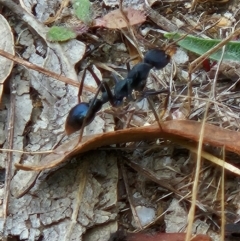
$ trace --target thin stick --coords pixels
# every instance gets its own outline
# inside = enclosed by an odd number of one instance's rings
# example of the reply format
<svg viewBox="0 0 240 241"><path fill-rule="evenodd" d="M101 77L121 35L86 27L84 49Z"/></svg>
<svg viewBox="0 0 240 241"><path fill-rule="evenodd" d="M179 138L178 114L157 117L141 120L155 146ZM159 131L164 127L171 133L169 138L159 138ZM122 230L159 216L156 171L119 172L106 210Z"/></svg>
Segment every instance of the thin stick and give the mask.
<svg viewBox="0 0 240 241"><path fill-rule="evenodd" d="M213 99L216 100L217 91L216 90L216 86L218 77L219 71L223 58L225 51L225 49L226 45L222 47L222 53L219 61L218 62L217 69L214 77L212 89L213 93Z"/></svg>
<svg viewBox="0 0 240 241"><path fill-rule="evenodd" d="M193 224L195 216L195 211L197 199L198 187L199 178L201 166L202 152L203 143L205 126L208 111L209 107L209 101L206 106L206 109L204 117L201 128L198 146L197 157L197 162L196 167L195 176L192 189L192 200L191 207L189 211L188 218L188 224L186 236L185 240L188 241L190 241L192 232Z"/></svg>
<svg viewBox="0 0 240 241"><path fill-rule="evenodd" d="M78 170L78 173L76 182L78 183L78 187L77 194L75 198L73 207L72 208L72 213L70 217L69 218L70 220L69 225L68 225L64 235L63 240L71 240L71 236L74 231L73 231L78 221L78 216L82 206L81 205L83 201L89 175L88 173L89 163L87 160L84 160L81 166L82 168Z"/></svg>
<svg viewBox="0 0 240 241"><path fill-rule="evenodd" d="M156 112L155 107L154 109L154 105L152 101L148 96L147 98L148 102L150 107L153 112L155 118L161 131L163 130L161 125L160 122L158 115Z"/></svg>
<svg viewBox="0 0 240 241"><path fill-rule="evenodd" d="M224 241L225 235L225 222L226 224L225 215L225 194L224 190L225 184L225 165L222 166L222 167L221 188L221 239L219 240ZM223 159L225 162L225 145L223 148Z"/></svg>
<svg viewBox="0 0 240 241"><path fill-rule="evenodd" d="M80 131L79 140L78 142L77 145L82 141L83 132L86 124L86 122L89 117L91 113L90 111L91 111L96 100L103 85L103 81L99 86L95 95L94 98L93 98L88 110L88 111L85 118L84 119L82 127Z"/></svg>
<svg viewBox="0 0 240 241"><path fill-rule="evenodd" d="M56 73L48 70L44 68L29 62L22 59L7 52L1 49L0 50L0 55L9 59L13 61L30 69L37 71L46 75L53 78L65 83L69 84L73 86L79 87L79 83L69 78ZM84 86L84 89L87 91L94 93L95 91L96 90L92 87L88 86Z"/></svg>
<svg viewBox="0 0 240 241"><path fill-rule="evenodd" d="M45 151L38 151L34 152L24 151L14 149L10 149L0 148L0 151L3 152L12 152L26 154L32 155L41 154L49 154L53 152L53 150Z"/></svg>
<svg viewBox="0 0 240 241"><path fill-rule="evenodd" d="M132 41L133 41L138 52L140 57L143 59L143 55L140 49L136 38L134 34L133 28L130 26L129 21L123 10L122 4L123 0L120 0L119 3L119 9L127 25L128 30L130 33L133 39ZM121 30L123 33L125 32L121 29ZM127 37L126 33L125 36Z"/></svg>
<svg viewBox="0 0 240 241"><path fill-rule="evenodd" d="M42 39L46 39L46 34L49 29L43 24L36 20L36 18L31 14L30 14L18 4L11 0L0 0L0 4L7 7L23 21L34 29L38 35L40 35ZM66 77L60 75L33 64L21 59L2 50L0 50L0 55L12 60L15 62L34 70L38 71L51 77L59 80L65 83L78 87L79 83L78 82ZM67 60L65 55L62 52L62 48L58 43L54 43L46 42L47 46L52 49L55 51L53 52L58 52L60 58L64 60ZM72 68L72 64L71 63L67 61L66 64L67 65L70 72L74 77L75 79L76 74L75 70ZM93 93L95 93L96 90L93 88L85 85L84 89Z"/></svg>
<svg viewBox="0 0 240 241"><path fill-rule="evenodd" d="M122 162L120 162L120 165L123 178L124 182L127 195L128 199L131 209L135 222L137 223L140 229L142 229L142 226L137 213L134 205L132 199L132 195L130 191L127 179L126 171L125 170Z"/></svg>
<svg viewBox="0 0 240 241"><path fill-rule="evenodd" d="M78 96L78 103L82 102L82 97L81 99L82 93L82 92L84 85L84 81L86 74L86 67L83 72L83 75L82 75L79 87Z"/></svg>
<svg viewBox="0 0 240 241"><path fill-rule="evenodd" d="M129 128L131 120L132 120L135 110L135 108L133 109L128 112L129 114L128 118L125 125L124 124L124 128Z"/></svg>
<svg viewBox="0 0 240 241"><path fill-rule="evenodd" d="M10 189L10 185L12 177L12 152L8 152L7 157L7 161L5 165L6 170L5 177L4 193L3 208L3 217L4 221L3 226L3 231L6 227L6 223L8 211L8 206ZM16 96L15 98L16 91L14 82L12 80L11 93L11 109L10 109L8 118L9 122L8 128L9 132L8 131L8 136L7 141L8 139L8 145L9 149L11 149L13 145L14 133L15 112L16 102Z"/></svg>
<svg viewBox="0 0 240 241"><path fill-rule="evenodd" d="M45 23L44 21L45 25L47 25L54 22L59 19L61 18L61 16L63 9L67 7L69 4L70 0L63 0L65 1L61 1L61 3L60 8L58 8L57 12L53 17L49 17L46 21L45 19Z"/></svg>
<svg viewBox="0 0 240 241"><path fill-rule="evenodd" d="M197 69L202 62L212 54L219 50L221 48L225 45L230 41L231 41L233 37L234 37L240 33L240 29L239 29L235 31L226 38L224 39L218 44L212 48L208 50L205 54L202 55L191 63L189 67L189 72L192 73Z"/></svg>
<svg viewBox="0 0 240 241"><path fill-rule="evenodd" d="M156 176L153 171L150 170L144 167L140 166L137 162L131 161L130 161L125 157L124 156L125 162L125 163L133 169L146 177L159 185L164 188L182 197L182 193L175 189L174 188L174 187L167 183L157 177Z"/></svg>

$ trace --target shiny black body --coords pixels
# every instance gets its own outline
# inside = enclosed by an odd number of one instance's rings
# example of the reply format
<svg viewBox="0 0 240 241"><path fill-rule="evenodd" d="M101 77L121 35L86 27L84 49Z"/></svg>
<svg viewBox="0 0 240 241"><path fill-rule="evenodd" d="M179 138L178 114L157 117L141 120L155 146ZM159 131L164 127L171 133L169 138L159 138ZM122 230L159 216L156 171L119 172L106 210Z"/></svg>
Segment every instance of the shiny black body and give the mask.
<svg viewBox="0 0 240 241"><path fill-rule="evenodd" d="M152 66L159 70L160 69L164 68L170 61L170 56L165 53L165 51L156 49L152 49L147 52L144 57L144 63L150 64Z"/></svg>
<svg viewBox="0 0 240 241"><path fill-rule="evenodd" d="M144 63L140 63L136 65L129 72L127 76L124 80L117 82L114 89L114 97L116 102L116 106L117 106L122 103L123 99L126 98L131 101L132 96L132 92L133 90L138 91L143 91L143 90L146 85L146 81L149 73L152 68L152 66L148 64Z"/></svg>
<svg viewBox="0 0 240 241"><path fill-rule="evenodd" d="M155 67L156 69L160 69L165 67L170 61L170 56L166 54L163 50L154 49L148 51L144 57L144 61L134 66L128 73L127 77L122 80L117 82L113 90L114 94L106 87L100 89L104 89L106 90L102 93L102 97L98 99L95 97L88 102L90 103L82 102L73 107L69 113L65 125L65 130L68 135L73 133L79 130L83 127L83 124L88 125L92 122L95 117L96 113L101 109L103 104L109 101L114 106L118 106L122 104L124 97L129 101L133 100L132 99L132 94L133 90L137 91L142 92L146 85L147 78L151 69Z"/></svg>
<svg viewBox="0 0 240 241"><path fill-rule="evenodd" d="M103 104L107 102L109 100L99 99L96 98L95 101L92 99L88 102L90 103L82 102L73 107L70 111L67 117L65 124L65 130L68 135L69 135L79 130L80 130L83 125L83 124L85 120L85 126L89 125L94 119L97 112L101 109Z"/></svg>

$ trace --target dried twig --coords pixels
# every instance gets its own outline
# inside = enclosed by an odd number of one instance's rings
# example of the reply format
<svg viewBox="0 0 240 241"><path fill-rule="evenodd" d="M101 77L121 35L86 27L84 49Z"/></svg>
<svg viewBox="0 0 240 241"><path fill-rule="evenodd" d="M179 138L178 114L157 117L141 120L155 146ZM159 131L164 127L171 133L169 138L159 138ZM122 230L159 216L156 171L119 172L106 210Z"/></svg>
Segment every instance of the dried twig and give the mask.
<svg viewBox="0 0 240 241"><path fill-rule="evenodd" d="M132 199L132 195L129 188L128 181L125 168L124 167L122 162L120 162L120 165L123 178L128 199L132 212L135 222L137 223L139 228L142 229L142 226L138 216L134 205Z"/></svg>
<svg viewBox="0 0 240 241"><path fill-rule="evenodd" d="M3 208L4 228L5 230L6 221L8 213L8 206L10 189L10 185L12 177L12 152L9 152L7 155L7 159L5 167L6 168L5 179L4 193ZM16 92L15 85L16 84L12 83L11 90L11 108L9 112L8 119L8 139L7 137L8 147L9 149L13 148L14 131L15 113L16 100L15 97Z"/></svg>

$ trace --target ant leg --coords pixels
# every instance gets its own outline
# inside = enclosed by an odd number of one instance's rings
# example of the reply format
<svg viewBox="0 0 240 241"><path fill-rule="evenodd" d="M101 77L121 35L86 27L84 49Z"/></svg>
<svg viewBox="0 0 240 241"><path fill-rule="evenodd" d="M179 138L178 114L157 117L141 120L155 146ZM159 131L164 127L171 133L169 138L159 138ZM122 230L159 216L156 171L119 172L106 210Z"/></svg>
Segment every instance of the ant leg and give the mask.
<svg viewBox="0 0 240 241"><path fill-rule="evenodd" d="M77 145L81 142L83 134L84 129L85 125L86 127L87 121L92 114L93 108L95 104L96 106L97 102L96 102L98 99L97 98L99 94L99 93L104 85L104 81L103 83L102 81L98 87L96 94L95 94L93 99L91 99L90 104L85 117L83 121L83 122L80 132L79 139ZM100 101L100 106L99 106L101 109L102 104L101 100L98 101Z"/></svg>
<svg viewBox="0 0 240 241"><path fill-rule="evenodd" d="M81 142L83 134L84 128L89 120L94 118L96 113L97 112L101 109L102 105L108 101L114 106L114 98L112 93L109 87L105 81L103 81L101 82L97 76L91 68L88 68L89 71L92 75L94 79L98 85L98 88L96 93L94 96L94 98L89 101L89 106L86 114L83 120L82 126L80 130L80 133L78 143ZM103 95L101 99L99 99L97 98L99 94L100 90L101 91L103 92L102 96ZM107 93L107 97L106 95Z"/></svg>
<svg viewBox="0 0 240 241"><path fill-rule="evenodd" d="M147 98L149 96L156 95L164 93L168 93L169 95L169 89L167 88L163 88L165 89L157 90L148 90L138 93L137 97L141 99L140 100L144 98Z"/></svg>
<svg viewBox="0 0 240 241"><path fill-rule="evenodd" d="M91 67L88 67L87 69L91 74L95 81L98 87L100 86L102 82L101 81L97 75L96 74ZM105 90L102 85L101 87L101 91L104 92Z"/></svg>
<svg viewBox="0 0 240 241"><path fill-rule="evenodd" d="M114 79L115 84L119 82L120 81L118 77L115 73L112 73L112 75Z"/></svg>
<svg viewBox="0 0 240 241"><path fill-rule="evenodd" d="M78 91L78 97L77 95L78 100L78 104L82 102L81 97L83 89L84 81L86 74L86 67L83 71L83 72L80 83ZM71 124L69 122L68 124L69 120L70 119L74 117L70 116L70 114L69 112L67 119L65 123L65 133L67 133L67 135L72 133L76 131L74 128L71 128ZM55 144L54 149L60 144L65 136L65 134L63 134L63 135L59 141Z"/></svg>
<svg viewBox="0 0 240 241"><path fill-rule="evenodd" d="M81 98L83 87L84 81L86 74L86 67L83 72L83 74L80 82L78 94L78 103L82 102Z"/></svg>
<svg viewBox="0 0 240 241"><path fill-rule="evenodd" d="M157 114L152 101L149 97L146 97L146 98L148 101L150 107L153 112L155 118L161 131L163 131L162 128L161 123L160 125L160 120L158 114Z"/></svg>
<svg viewBox="0 0 240 241"><path fill-rule="evenodd" d="M132 60L130 60L126 63L127 71L129 72L131 70L130 65L130 61Z"/></svg>
<svg viewBox="0 0 240 241"><path fill-rule="evenodd" d="M91 68L88 68L89 71L93 77L98 86L102 85L101 86L102 96L102 100L103 104L109 101L112 106L115 106L115 99L110 88L106 82L104 81L101 82L97 75L95 73Z"/></svg>
<svg viewBox="0 0 240 241"><path fill-rule="evenodd" d="M146 98L148 101L150 107L153 112L155 118L162 132L162 127L160 121L160 120L163 116L165 112L165 110L161 115L160 119L158 115L159 114L157 114L152 101L149 97L149 96L159 94L164 92L168 92L167 101L167 102L165 101L164 107L165 105L165 109L166 111L166 104L168 101L169 96L170 94L168 89L164 89L162 90L154 91L152 90L143 92L139 95L142 95L141 98Z"/></svg>
<svg viewBox="0 0 240 241"><path fill-rule="evenodd" d="M168 104L169 104L170 92L168 92L168 94L164 102L164 109L161 114L160 112L160 116L159 114L161 120L165 114L167 110Z"/></svg>
<svg viewBox="0 0 240 241"><path fill-rule="evenodd" d="M112 106L114 107L116 106L116 102L113 94L111 90L110 89L109 85L105 82L102 82L104 87L106 91L104 93L103 91L102 98L102 102L105 103L109 101Z"/></svg>
<svg viewBox="0 0 240 241"><path fill-rule="evenodd" d="M81 130L82 127L87 125L91 123L95 116L97 112L101 109L102 105L102 101L103 100L99 99L93 102L94 106L90 108L90 104L91 106L93 99L88 102L81 102L79 103L71 109L66 119L65 126L65 132L69 135L77 131ZM83 73L82 78L80 83L78 96L80 96L81 95L84 83L86 72L86 68ZM101 88L103 88L101 83Z"/></svg>

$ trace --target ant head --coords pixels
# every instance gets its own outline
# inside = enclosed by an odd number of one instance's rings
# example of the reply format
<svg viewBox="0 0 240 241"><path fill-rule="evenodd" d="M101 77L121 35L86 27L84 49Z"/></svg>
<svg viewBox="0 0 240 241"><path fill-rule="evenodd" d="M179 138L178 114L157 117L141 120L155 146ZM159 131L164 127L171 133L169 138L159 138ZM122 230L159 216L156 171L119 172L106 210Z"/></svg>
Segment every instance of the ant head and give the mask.
<svg viewBox="0 0 240 241"><path fill-rule="evenodd" d="M144 63L145 63L149 64L157 69L160 69L165 67L170 61L170 55L166 54L167 53L163 50L155 49L151 49L153 50L149 50L145 55L144 59Z"/></svg>

